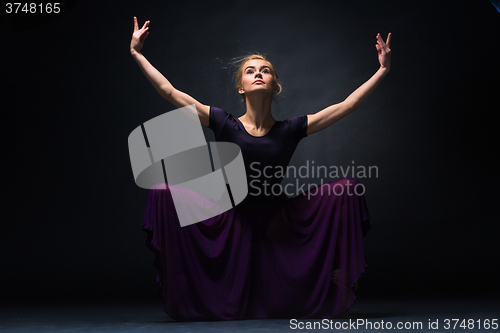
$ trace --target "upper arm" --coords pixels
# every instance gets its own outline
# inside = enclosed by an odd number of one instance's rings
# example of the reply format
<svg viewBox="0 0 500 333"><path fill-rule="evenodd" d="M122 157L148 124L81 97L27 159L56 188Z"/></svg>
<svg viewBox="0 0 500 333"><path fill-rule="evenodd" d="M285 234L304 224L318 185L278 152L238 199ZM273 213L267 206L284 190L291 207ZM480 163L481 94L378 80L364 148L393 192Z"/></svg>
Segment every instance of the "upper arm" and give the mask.
<svg viewBox="0 0 500 333"><path fill-rule="evenodd" d="M175 106L179 108L182 107L194 104L197 112L200 119L200 123L204 126L209 126L209 118L210 106L201 103L189 95L174 88L173 88L171 93L167 96L165 98Z"/></svg>
<svg viewBox="0 0 500 333"><path fill-rule="evenodd" d="M339 120L348 114L354 111L351 107L350 109L347 104L342 102L337 104L332 105L314 114L307 115L308 119L307 135L315 133L326 128L332 124Z"/></svg>

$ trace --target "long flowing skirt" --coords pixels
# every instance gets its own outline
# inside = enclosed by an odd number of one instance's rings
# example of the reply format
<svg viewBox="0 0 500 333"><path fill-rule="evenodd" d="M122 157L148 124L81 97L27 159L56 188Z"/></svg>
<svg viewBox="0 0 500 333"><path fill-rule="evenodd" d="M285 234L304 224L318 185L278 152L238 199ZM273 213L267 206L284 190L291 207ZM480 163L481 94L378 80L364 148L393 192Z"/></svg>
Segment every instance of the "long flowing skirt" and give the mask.
<svg viewBox="0 0 500 333"><path fill-rule="evenodd" d="M343 315L355 301L354 285L367 266L363 239L370 227L365 197L346 190L345 184L359 184L355 179L341 179L324 185L290 199L283 195L267 204L242 204L213 218L184 227L180 226L168 184L160 184L150 190L142 227L148 234L147 245L156 253L155 264L158 270L156 279L161 288L161 296L165 303L165 310L170 317L179 321L249 319L260 318L333 318Z"/></svg>

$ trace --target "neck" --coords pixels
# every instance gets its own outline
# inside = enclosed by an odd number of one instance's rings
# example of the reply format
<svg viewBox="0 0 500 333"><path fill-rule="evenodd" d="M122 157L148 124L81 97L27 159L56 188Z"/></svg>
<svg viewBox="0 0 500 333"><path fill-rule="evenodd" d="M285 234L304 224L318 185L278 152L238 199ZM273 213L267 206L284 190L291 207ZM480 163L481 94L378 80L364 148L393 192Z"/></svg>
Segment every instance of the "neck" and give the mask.
<svg viewBox="0 0 500 333"><path fill-rule="evenodd" d="M271 113L271 102L272 96L251 96L247 96L246 100L246 113L239 119L254 125L256 129L263 128L267 128L272 126L275 121Z"/></svg>

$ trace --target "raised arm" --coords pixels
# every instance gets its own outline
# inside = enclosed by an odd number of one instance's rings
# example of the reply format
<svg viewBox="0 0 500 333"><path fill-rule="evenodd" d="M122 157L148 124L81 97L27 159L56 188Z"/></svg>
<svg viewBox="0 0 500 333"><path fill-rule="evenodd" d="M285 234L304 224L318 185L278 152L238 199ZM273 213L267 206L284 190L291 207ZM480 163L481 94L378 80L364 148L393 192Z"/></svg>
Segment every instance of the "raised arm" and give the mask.
<svg viewBox="0 0 500 333"><path fill-rule="evenodd" d="M368 97L375 89L390 70L391 58L390 42L391 34L390 32L385 43L379 33L376 37L378 41L376 45L380 67L376 73L367 81L346 98L344 101L330 106L314 114L307 115L308 121L307 134L309 135L324 129L345 116L355 111Z"/></svg>
<svg viewBox="0 0 500 333"><path fill-rule="evenodd" d="M139 29L137 19L138 18L134 17L134 30L131 41L130 48L131 54L138 64L143 73L160 95L177 107L181 107L194 104L200 118L200 123L205 126L209 126L209 106L203 104L187 94L176 89L172 85L144 56L141 52L144 42L149 33L149 27L150 21L145 22L141 29Z"/></svg>

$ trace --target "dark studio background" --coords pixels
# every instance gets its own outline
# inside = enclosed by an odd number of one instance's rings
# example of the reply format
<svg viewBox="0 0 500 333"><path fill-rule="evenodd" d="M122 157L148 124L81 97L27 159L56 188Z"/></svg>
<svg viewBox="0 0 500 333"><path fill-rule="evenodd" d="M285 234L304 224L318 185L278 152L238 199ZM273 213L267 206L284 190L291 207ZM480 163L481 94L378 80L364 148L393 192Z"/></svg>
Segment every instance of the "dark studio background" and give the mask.
<svg viewBox="0 0 500 333"><path fill-rule="evenodd" d="M378 70L375 34L392 32L392 70L375 92L358 111L325 130L302 140L291 162L299 167L308 159L319 165L377 165L380 177L363 180L373 228L365 239L369 267L360 281L360 297L434 298L499 297L499 289L497 190L499 185L497 121L500 68L500 14L488 0L454 1L323 1L249 2L169 1L146 3L123 1L112 3L82 0L64 15L46 23L15 32L5 14L1 14L1 28L2 192L0 247L1 302L8 303L127 300L159 300L154 255L145 245L146 235L140 227L149 191L135 186L126 143L129 133L143 122L175 108L156 93L128 52L135 15L141 24L151 19L151 28L142 53L177 87L203 102L242 115L243 107L232 85L232 75L225 67L230 59L254 50L268 55L277 68L284 87L277 120L312 113L344 99Z"/></svg>

